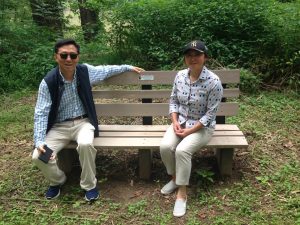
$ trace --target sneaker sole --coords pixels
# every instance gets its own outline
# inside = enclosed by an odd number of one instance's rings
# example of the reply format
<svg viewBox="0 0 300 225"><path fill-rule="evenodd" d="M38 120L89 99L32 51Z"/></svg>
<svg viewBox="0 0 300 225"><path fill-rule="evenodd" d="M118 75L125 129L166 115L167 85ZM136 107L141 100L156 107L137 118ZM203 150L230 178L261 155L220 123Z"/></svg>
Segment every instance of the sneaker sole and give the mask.
<svg viewBox="0 0 300 225"><path fill-rule="evenodd" d="M99 195L95 198L87 199L86 195L85 198L85 199L87 202L91 202L96 200L99 199Z"/></svg>
<svg viewBox="0 0 300 225"><path fill-rule="evenodd" d="M161 193L165 195L166 195L170 194L174 192L179 188L177 186L174 190L167 192L166 192L161 189Z"/></svg>
<svg viewBox="0 0 300 225"><path fill-rule="evenodd" d="M173 212L173 216L177 217L181 217L185 215L186 213L187 212L182 213L178 214L180 213L177 214Z"/></svg>
<svg viewBox="0 0 300 225"><path fill-rule="evenodd" d="M48 197L46 196L47 201L48 200L52 200L58 198L60 195L60 189L58 193L56 196L52 197Z"/></svg>
<svg viewBox="0 0 300 225"><path fill-rule="evenodd" d="M175 210L175 205L176 207L177 200L176 200L173 212L173 216L177 217L181 217L185 215L186 213L187 206L186 204L187 200L186 199L184 203L180 203L183 204L181 208L180 209L182 210Z"/></svg>

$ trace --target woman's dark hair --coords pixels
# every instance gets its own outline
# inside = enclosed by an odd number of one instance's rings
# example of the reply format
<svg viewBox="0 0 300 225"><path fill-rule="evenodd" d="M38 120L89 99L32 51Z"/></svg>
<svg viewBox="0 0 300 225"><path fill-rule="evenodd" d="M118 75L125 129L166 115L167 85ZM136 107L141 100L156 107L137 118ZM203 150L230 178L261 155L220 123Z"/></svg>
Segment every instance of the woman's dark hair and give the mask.
<svg viewBox="0 0 300 225"><path fill-rule="evenodd" d="M57 53L58 53L58 49L63 46L66 45L74 45L77 49L78 55L80 52L80 46L74 41L76 40L70 39L63 39L58 41L57 41L54 47L54 52Z"/></svg>

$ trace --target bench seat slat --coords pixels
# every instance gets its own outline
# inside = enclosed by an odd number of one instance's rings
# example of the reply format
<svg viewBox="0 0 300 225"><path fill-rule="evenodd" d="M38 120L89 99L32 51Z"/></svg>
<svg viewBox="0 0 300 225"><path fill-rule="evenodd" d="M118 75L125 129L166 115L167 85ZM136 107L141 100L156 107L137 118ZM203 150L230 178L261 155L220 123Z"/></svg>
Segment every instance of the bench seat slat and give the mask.
<svg viewBox="0 0 300 225"><path fill-rule="evenodd" d="M165 131L170 125L99 125L99 128L100 132L104 131L108 131L113 132L111 131L122 132L131 132L129 131L136 132L136 131L145 132L149 131L156 132ZM237 125L231 124L216 124L215 131L238 131L239 129Z"/></svg>
<svg viewBox="0 0 300 225"><path fill-rule="evenodd" d="M165 132L163 131L159 132L100 132L99 135L101 137L163 137L163 136ZM213 135L213 136L217 137L218 136L243 136L243 135L242 131L215 131Z"/></svg>
<svg viewBox="0 0 300 225"><path fill-rule="evenodd" d="M94 139L94 145L98 147L115 148L143 148L148 149L148 148L152 149L153 148L155 149L159 148L161 142L161 138L159 137L141 138L131 137L100 137ZM207 147L230 148L244 148L248 146L248 144L244 136L225 136L223 137L212 137L211 141L207 144Z"/></svg>
<svg viewBox="0 0 300 225"><path fill-rule="evenodd" d="M161 139L169 125L99 125L100 133L100 137L94 138L94 145L98 147L115 148L120 148L124 147L129 148L147 148L152 149L159 148L160 143ZM217 124L212 138L206 147L231 148L247 148L248 144L243 134L236 125L228 124ZM73 142L66 148L75 148L77 145Z"/></svg>
<svg viewBox="0 0 300 225"><path fill-rule="evenodd" d="M160 145L161 141L161 137L149 137L145 138L129 137L98 137L94 139L94 146L102 148L116 148L121 149L119 148L125 149L123 148L134 149L136 148L141 149L158 149ZM212 137L211 141L205 147L214 148L247 148L248 144L244 136L221 136L223 137L217 136L219 137ZM65 148L76 148L76 143L72 142Z"/></svg>
<svg viewBox="0 0 300 225"><path fill-rule="evenodd" d="M169 113L169 103L153 103L149 104L135 103L97 103L95 105L98 116L167 116ZM238 112L238 103L233 102L227 103L220 103L220 107L217 113L218 116L235 116Z"/></svg>

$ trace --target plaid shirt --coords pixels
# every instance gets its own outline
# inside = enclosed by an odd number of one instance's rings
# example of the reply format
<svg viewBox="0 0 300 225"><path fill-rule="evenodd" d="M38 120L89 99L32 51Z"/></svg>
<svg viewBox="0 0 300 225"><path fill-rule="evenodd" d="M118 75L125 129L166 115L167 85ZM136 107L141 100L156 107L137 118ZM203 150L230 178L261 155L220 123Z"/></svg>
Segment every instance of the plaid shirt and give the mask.
<svg viewBox="0 0 300 225"><path fill-rule="evenodd" d="M189 69L179 71L175 78L171 95L170 99L169 114L174 112L179 113L179 123L184 125L188 128L192 127L198 121L206 127L214 128L216 123L215 119L218 108L222 98L223 92L223 88L220 80L217 75L209 70L204 66L204 67L199 77L195 82L191 82L189 75Z"/></svg>
<svg viewBox="0 0 300 225"><path fill-rule="evenodd" d="M42 144L45 144L46 130L47 129L48 117L52 103L50 93L47 85L44 79L43 79L39 87L37 102L36 104L34 118L34 140L36 148ZM66 81L60 72L60 74L64 82L64 90L59 107L56 122L61 122L69 118L73 118L81 115L86 114L82 103L79 97L77 90L77 76L75 71L74 79L71 81ZM108 78L114 75L124 72L132 70L132 66L126 65L116 66L93 66L88 64L84 64L88 67L88 72L91 85L95 85Z"/></svg>

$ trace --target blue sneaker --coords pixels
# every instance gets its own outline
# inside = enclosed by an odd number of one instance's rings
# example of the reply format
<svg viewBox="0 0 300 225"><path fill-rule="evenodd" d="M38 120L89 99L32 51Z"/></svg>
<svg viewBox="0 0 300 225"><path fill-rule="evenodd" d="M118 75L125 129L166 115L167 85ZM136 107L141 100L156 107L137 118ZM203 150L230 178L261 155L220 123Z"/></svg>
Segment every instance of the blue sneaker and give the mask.
<svg viewBox="0 0 300 225"><path fill-rule="evenodd" d="M60 194L60 190L61 186L59 185L55 186L49 186L49 187L45 195L48 200L57 198Z"/></svg>
<svg viewBox="0 0 300 225"><path fill-rule="evenodd" d="M85 196L85 200L89 202L96 200L99 198L99 193L96 187L88 191L86 191Z"/></svg>

